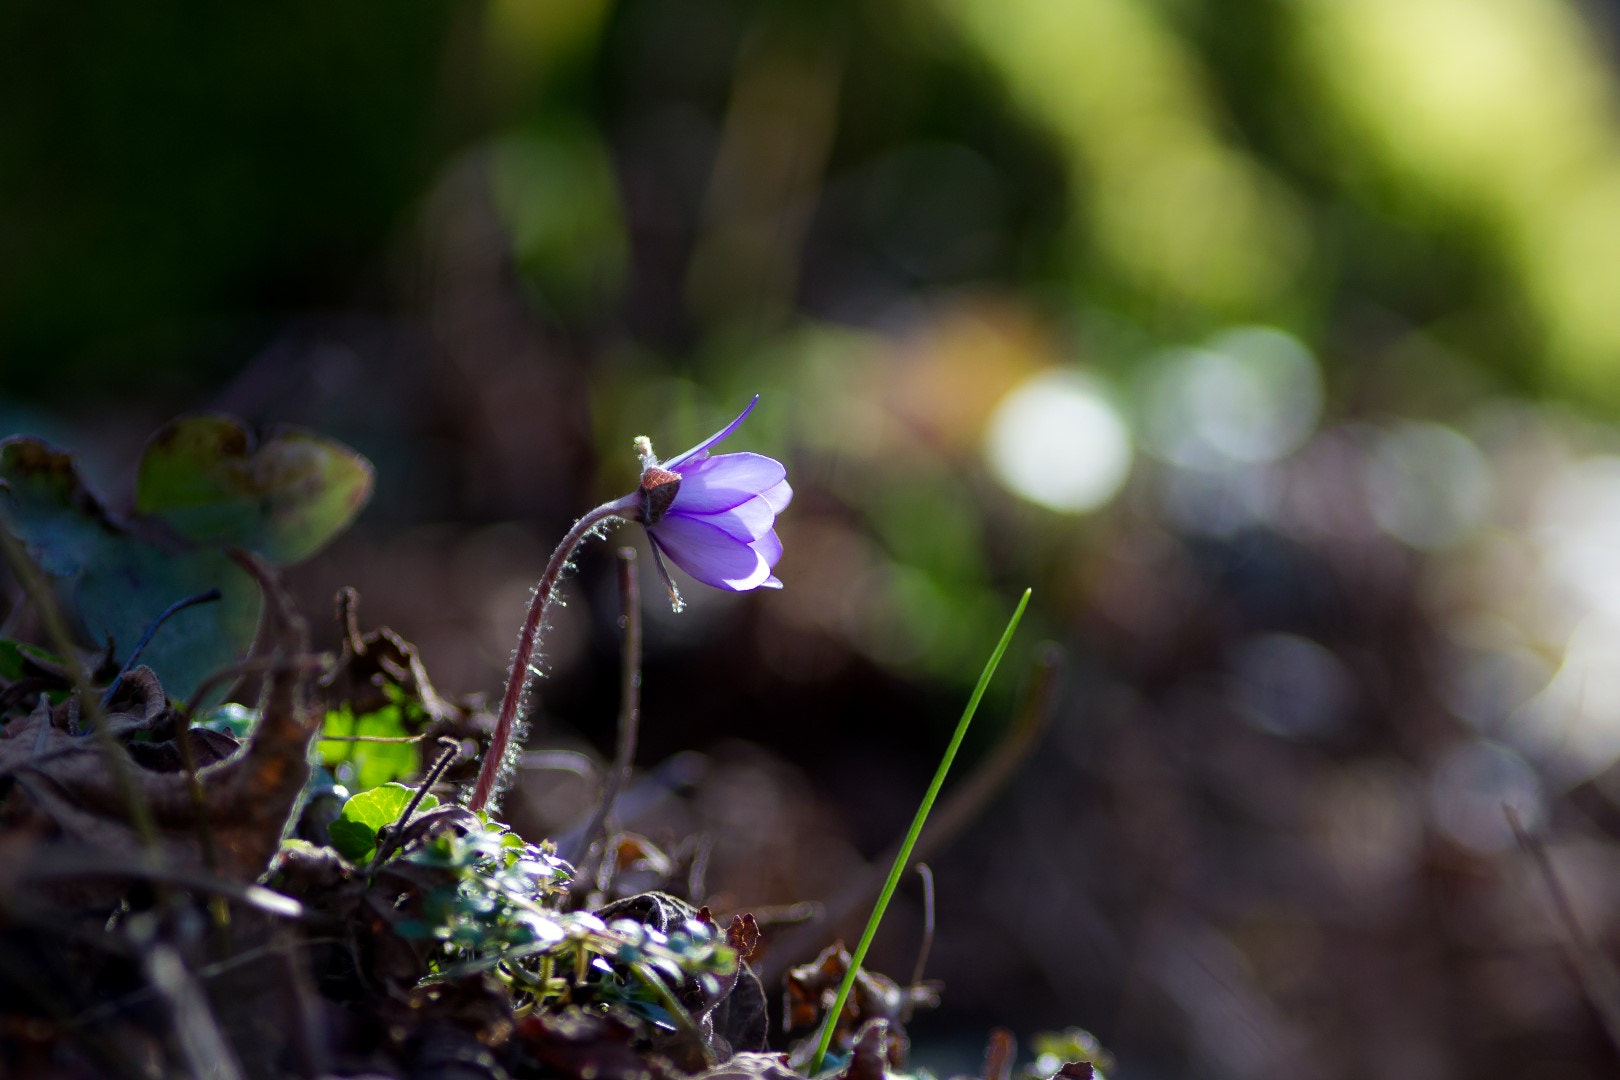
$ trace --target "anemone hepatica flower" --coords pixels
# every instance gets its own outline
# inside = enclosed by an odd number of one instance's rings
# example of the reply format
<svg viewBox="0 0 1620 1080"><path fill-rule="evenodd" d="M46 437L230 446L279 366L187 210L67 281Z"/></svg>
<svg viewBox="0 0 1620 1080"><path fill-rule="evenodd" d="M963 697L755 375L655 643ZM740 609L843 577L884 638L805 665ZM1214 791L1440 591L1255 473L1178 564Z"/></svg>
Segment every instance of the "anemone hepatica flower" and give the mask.
<svg viewBox="0 0 1620 1080"><path fill-rule="evenodd" d="M739 592L763 587L780 588L782 582L771 573L783 550L774 528L776 515L787 507L793 495L781 463L767 456L746 452L711 455L710 450L734 432L759 400L757 395L736 419L710 438L676 457L659 462L645 436L635 441L644 466L639 487L641 520L650 538L656 562L677 611L683 604L663 562L664 555L697 581L714 587Z"/></svg>
<svg viewBox="0 0 1620 1080"><path fill-rule="evenodd" d="M646 437L635 440L643 468L637 491L597 507L577 520L553 553L537 585L514 652L514 660L488 748L467 808L485 810L510 767L516 748L513 737L536 659L546 614L562 574L579 544L614 520L641 521L650 537L656 564L677 612L684 605L663 561L664 555L701 583L732 591L782 587L772 571L783 551L774 530L775 516L787 507L792 495L782 463L755 453L710 454L710 449L732 434L758 401L757 394L742 414L714 436L678 456L659 463Z"/></svg>

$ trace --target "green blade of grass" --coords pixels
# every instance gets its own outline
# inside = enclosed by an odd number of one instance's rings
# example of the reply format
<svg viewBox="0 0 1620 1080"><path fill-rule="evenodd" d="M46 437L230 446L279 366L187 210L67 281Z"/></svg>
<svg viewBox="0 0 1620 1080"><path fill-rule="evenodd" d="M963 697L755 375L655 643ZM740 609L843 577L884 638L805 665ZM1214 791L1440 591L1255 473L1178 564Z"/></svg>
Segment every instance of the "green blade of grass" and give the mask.
<svg viewBox="0 0 1620 1080"><path fill-rule="evenodd" d="M824 1022L818 1047L808 1069L811 1076L819 1071L832 1040L837 1022L886 909L910 859L911 854L981 700L1016 630L1032 593L1032 589L1026 589L984 668L931 783L924 796L873 909L830 1010Z"/></svg>

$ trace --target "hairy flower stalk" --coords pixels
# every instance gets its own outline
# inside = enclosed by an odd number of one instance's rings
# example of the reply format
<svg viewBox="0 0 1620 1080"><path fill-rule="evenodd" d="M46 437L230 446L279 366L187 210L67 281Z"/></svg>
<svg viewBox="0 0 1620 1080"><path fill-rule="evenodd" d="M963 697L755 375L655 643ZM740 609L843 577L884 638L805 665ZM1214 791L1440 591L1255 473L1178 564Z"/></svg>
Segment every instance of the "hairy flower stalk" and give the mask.
<svg viewBox="0 0 1620 1080"><path fill-rule="evenodd" d="M510 745L539 643L540 632L558 581L578 545L593 531L612 520L635 512L637 496L627 496L595 508L577 521L554 551L537 586L518 640L511 669L490 746L487 751L468 806L474 812L486 808L511 749Z"/></svg>
<svg viewBox="0 0 1620 1080"><path fill-rule="evenodd" d="M643 470L637 491L593 509L576 522L553 553L538 584L520 634L493 735L467 808L476 811L486 809L514 749L512 742L548 609L560 577L580 542L614 520L639 521L646 528L658 570L677 612L684 606L662 558L666 556L696 580L729 591L748 591L759 587L781 588L781 582L771 573L783 550L774 530L775 517L792 500L783 465L770 458L750 453L711 455L708 450L731 434L758 402L757 395L733 422L698 446L660 463L645 436L635 439Z"/></svg>

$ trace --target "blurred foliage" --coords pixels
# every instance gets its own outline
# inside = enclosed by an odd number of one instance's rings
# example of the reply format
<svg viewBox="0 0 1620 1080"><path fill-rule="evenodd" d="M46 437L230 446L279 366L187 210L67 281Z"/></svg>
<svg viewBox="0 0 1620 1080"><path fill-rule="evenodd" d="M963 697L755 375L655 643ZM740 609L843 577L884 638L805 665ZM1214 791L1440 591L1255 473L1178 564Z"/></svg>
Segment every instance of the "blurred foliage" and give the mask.
<svg viewBox="0 0 1620 1080"><path fill-rule="evenodd" d="M81 645L127 662L170 605L217 590L214 602L183 614L154 638L142 659L163 677L167 691L185 699L222 667L240 658L254 638L260 604L259 589L232 550L254 551L285 564L310 556L350 523L370 494L370 463L339 444L294 428L270 433L261 443L234 419L192 416L175 422L149 441L140 461L135 499L139 512L123 519L110 513L82 481L73 457L37 439L14 437L0 440L0 525L32 561L31 571L54 587Z"/></svg>
<svg viewBox="0 0 1620 1080"><path fill-rule="evenodd" d="M292 565L312 555L348 525L369 497L372 485L371 463L332 441L302 430L270 430L258 439L237 420L219 416L180 418L155 435L139 462L136 492L136 512L160 520L190 542L241 548L256 552L277 565Z"/></svg>
<svg viewBox="0 0 1620 1080"><path fill-rule="evenodd" d="M348 703L326 713L322 729L323 737L316 745L321 764L333 771L340 782L358 789L370 789L389 782L413 776L420 771L420 753L415 745L405 741L414 734L420 723L407 723L407 705L397 703L357 716ZM352 741L365 739L400 740L392 742Z"/></svg>
<svg viewBox="0 0 1620 1080"><path fill-rule="evenodd" d="M23 45L7 68L0 212L11 258L0 301L10 390L41 396L68 377L128 388L139 372L215 376L273 313L342 302L441 172L466 148L481 156L518 267L551 317L586 322L629 301L638 337L699 356L742 332L753 340L797 307L856 314L906 285L1003 280L1041 282L1058 302L1104 307L1158 336L1264 316L1325 344L1349 300L1383 306L1520 380L1607 398L1620 337L1611 303L1620 197L1613 77L1581 11L1558 1L1307 4L1253 0L1234 6L1057 2L722 6L695 22L666 0L617 4L355 5L340 15L306 2L278 12L154 10L137 19L113 3L67 13L42 3L8 4L0 34ZM651 282L647 263L684 250L684 281Z"/></svg>
<svg viewBox="0 0 1620 1080"><path fill-rule="evenodd" d="M6 99L23 104L0 119L7 154L0 156L0 230L7 238L6 267L0 280L0 344L10 392L42 393L65 379L125 391L168 381L173 364L217 374L235 363L230 346L271 310L327 301L368 261L418 191L432 160L434 95L455 26L452 3L428 3L403 11L372 3L340 12L309 2L272 11L173 4L138 11L116 3L97 3L67 11L51 3L21 2L0 10L0 39L12 44L0 81Z"/></svg>

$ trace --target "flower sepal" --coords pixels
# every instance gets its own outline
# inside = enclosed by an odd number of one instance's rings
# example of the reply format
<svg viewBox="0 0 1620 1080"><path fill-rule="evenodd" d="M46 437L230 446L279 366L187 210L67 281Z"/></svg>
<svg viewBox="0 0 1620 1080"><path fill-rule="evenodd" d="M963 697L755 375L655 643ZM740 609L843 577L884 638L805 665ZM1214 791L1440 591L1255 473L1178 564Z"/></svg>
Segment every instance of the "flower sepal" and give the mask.
<svg viewBox="0 0 1620 1080"><path fill-rule="evenodd" d="M641 522L649 528L658 524L676 500L680 489L681 479L679 474L655 465L645 467L641 476L639 490L641 505Z"/></svg>

